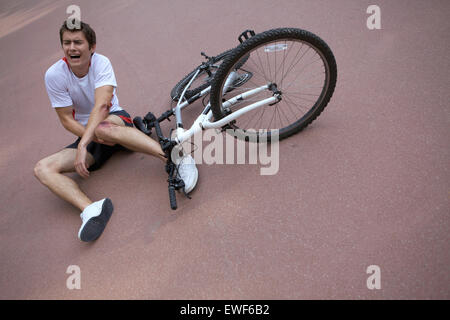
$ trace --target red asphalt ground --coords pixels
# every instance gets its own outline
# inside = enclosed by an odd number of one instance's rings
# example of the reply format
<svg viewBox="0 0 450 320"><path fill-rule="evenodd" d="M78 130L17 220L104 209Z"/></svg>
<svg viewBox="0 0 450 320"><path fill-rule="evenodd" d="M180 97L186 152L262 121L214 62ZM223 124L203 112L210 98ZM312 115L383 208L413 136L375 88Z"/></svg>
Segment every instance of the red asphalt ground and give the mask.
<svg viewBox="0 0 450 320"><path fill-rule="evenodd" d="M373 1L264 1L123 1L119 0L45 1L2 0L0 4L0 177L0 299L450 299L449 263L450 163L449 58L450 1L377 0ZM279 173L271 176L259 175L261 165L198 165L200 180L191 200L179 196L179 209L174 212L169 208L166 175L159 160L135 153L120 153L87 180L71 175L94 200L110 196L116 209L103 235L93 244L81 243L76 236L81 223L78 210L53 195L32 176L35 163L75 140L61 126L46 94L43 78L48 67L62 57L58 35L59 26L67 18L66 9L69 4L80 5L82 18L97 31L97 52L109 56L116 73L120 103L134 116L146 114L150 110L159 115L170 107L169 90L201 60L200 50L213 55L237 45L237 36L248 27L258 32L285 26L303 28L319 35L331 46L337 60L338 80L335 93L324 113L307 130L280 143ZM368 30L366 8L373 3L381 8L381 30ZM368 290L366 268L372 264L381 267L381 290ZM81 271L81 290L69 290L66 285L68 266L77 264ZM185 123L193 120L200 107L185 112Z"/></svg>

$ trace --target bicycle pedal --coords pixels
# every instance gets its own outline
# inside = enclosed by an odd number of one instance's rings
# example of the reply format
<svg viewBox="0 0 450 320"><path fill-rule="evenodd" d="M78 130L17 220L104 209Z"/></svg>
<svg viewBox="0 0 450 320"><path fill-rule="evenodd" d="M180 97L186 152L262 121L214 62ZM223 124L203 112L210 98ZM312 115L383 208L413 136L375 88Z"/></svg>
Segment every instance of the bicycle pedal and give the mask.
<svg viewBox="0 0 450 320"><path fill-rule="evenodd" d="M255 32L252 30L244 30L246 31L242 32L238 38L239 42L242 43L246 40L253 36L255 36Z"/></svg>

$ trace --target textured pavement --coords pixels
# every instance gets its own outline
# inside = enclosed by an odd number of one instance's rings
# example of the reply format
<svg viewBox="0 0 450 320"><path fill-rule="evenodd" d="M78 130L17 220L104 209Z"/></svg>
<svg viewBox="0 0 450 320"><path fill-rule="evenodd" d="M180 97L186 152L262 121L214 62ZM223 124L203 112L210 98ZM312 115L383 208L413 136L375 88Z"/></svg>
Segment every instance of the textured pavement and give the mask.
<svg viewBox="0 0 450 320"><path fill-rule="evenodd" d="M450 156L449 31L450 1L356 1L295 0L265 1L218 1L214 0L172 1L102 0L58 1L1 0L0 13L0 299L449 299ZM201 51L213 55L238 45L237 36L247 28L259 32L282 26L303 28L319 35L329 44L336 57L338 72L336 91L324 113L305 131L280 143L279 173L269 176L260 175L260 165L198 165L200 179L191 200L178 196L178 211L170 211L165 171L159 160L136 153L120 153L87 180L71 174L92 199L111 198L116 208L104 234L92 245L78 241L79 211L50 193L32 174L36 162L75 140L62 128L47 98L43 79L46 69L63 56L58 37L59 26L67 18L66 9L69 4L80 5L82 18L97 31L97 52L109 57L116 73L120 103L132 116L163 112L170 108L170 89L202 60ZM373 3L381 8L381 30L368 30L366 8ZM366 269L372 265L380 266L381 289L368 290ZM69 265L80 266L81 289L69 290L66 285ZM201 108L200 104L184 113L186 123L192 121ZM162 125L166 133L173 121Z"/></svg>

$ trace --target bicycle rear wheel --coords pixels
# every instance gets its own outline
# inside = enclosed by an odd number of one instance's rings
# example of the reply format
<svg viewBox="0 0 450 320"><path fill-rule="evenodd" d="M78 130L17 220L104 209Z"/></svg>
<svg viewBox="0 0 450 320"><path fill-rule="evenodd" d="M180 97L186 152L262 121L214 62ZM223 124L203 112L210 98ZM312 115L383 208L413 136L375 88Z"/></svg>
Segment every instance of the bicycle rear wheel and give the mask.
<svg viewBox="0 0 450 320"><path fill-rule="evenodd" d="M280 28L271 30L255 35L244 42L228 55L217 71L211 83L211 107L215 121L222 119L227 115L259 101L275 96L280 98L270 105L264 105L244 114L228 125L234 131L226 131L238 138L253 141L260 141L261 137L270 142L272 134L271 130L276 129L280 140L299 132L317 118L327 105L334 91L337 77L336 62L332 52L326 43L317 36L305 30L290 28ZM239 87L232 87L224 93L224 85L231 72L237 70L236 66L244 56L248 56L244 64L239 65L240 70L252 74L251 79ZM236 104L229 106L224 106L224 102L245 92L265 85L268 85L266 89L246 99L239 98Z"/></svg>
<svg viewBox="0 0 450 320"><path fill-rule="evenodd" d="M188 99L210 86L216 72L224 60L234 49L230 49L212 58L211 65L209 70L201 70L185 94L185 98ZM202 65L198 65L193 71L188 74L181 80L177 83L171 91L171 97L173 101L178 101L184 89L189 82L193 76ZM235 66L238 68L246 61L245 57Z"/></svg>

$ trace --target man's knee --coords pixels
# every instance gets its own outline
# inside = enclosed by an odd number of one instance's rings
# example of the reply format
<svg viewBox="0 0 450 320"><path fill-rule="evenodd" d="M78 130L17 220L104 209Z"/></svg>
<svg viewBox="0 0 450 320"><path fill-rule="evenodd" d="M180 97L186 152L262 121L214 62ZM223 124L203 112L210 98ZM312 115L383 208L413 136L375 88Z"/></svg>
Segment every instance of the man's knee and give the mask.
<svg viewBox="0 0 450 320"><path fill-rule="evenodd" d="M52 162L47 159L43 159L38 162L37 163L34 168L34 174L37 179L43 183L45 183L46 180L50 173L59 173L58 169Z"/></svg>
<svg viewBox="0 0 450 320"><path fill-rule="evenodd" d="M94 132L96 137L108 141L112 141L115 137L116 131L119 126L115 124L108 121L102 121L96 128Z"/></svg>
<svg viewBox="0 0 450 320"><path fill-rule="evenodd" d="M38 162L37 163L34 168L34 174L37 179L41 181L44 179L45 179L46 174L48 171L48 167L45 159L43 159Z"/></svg>

